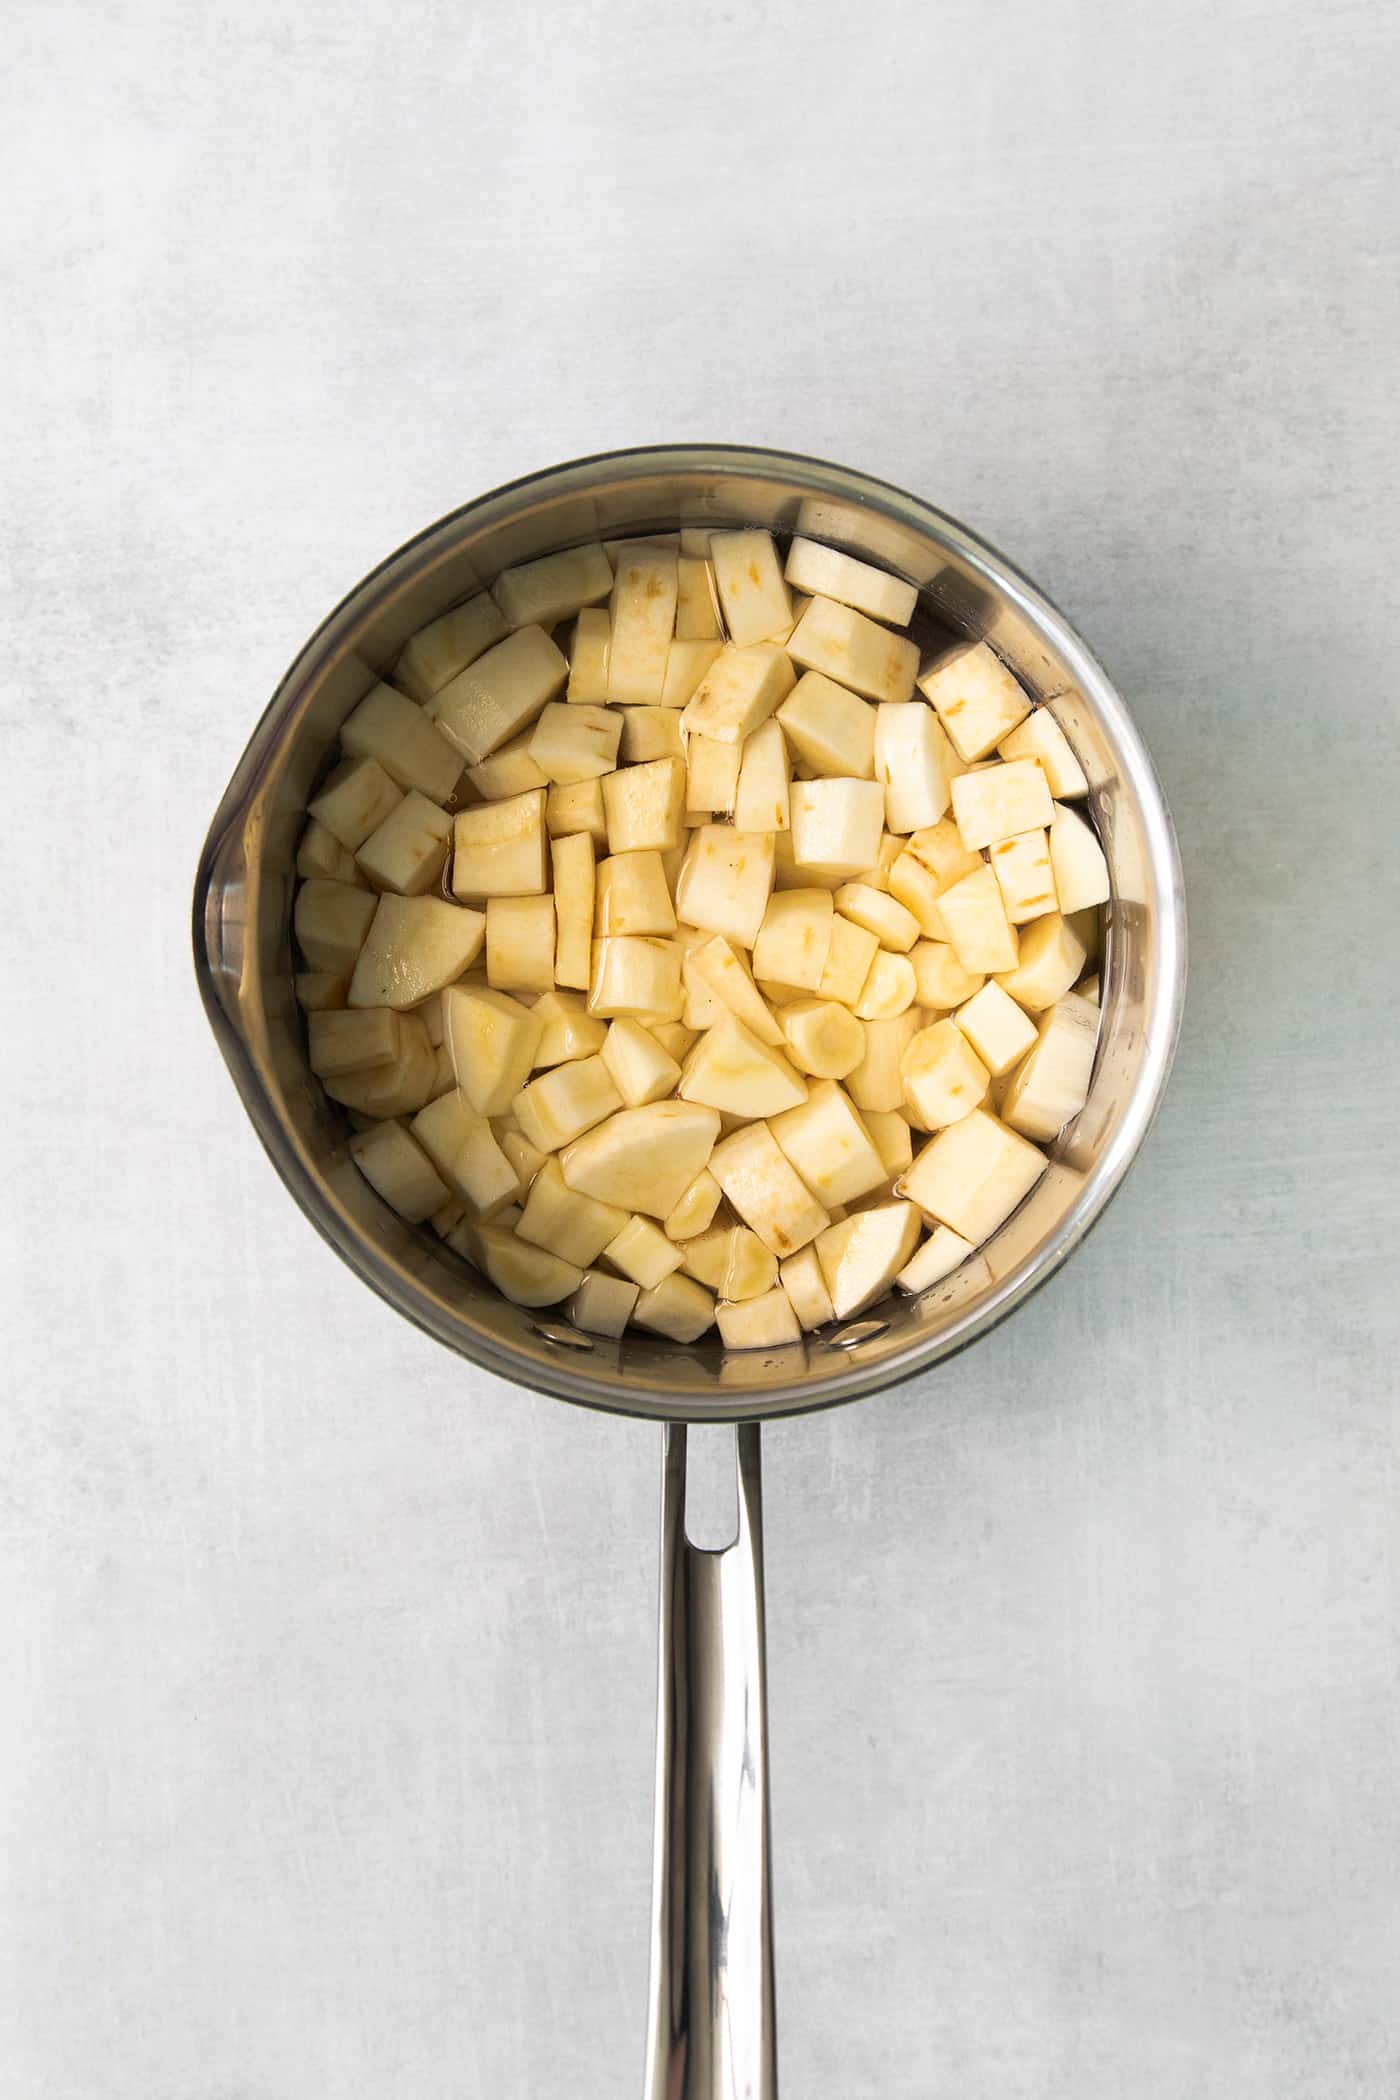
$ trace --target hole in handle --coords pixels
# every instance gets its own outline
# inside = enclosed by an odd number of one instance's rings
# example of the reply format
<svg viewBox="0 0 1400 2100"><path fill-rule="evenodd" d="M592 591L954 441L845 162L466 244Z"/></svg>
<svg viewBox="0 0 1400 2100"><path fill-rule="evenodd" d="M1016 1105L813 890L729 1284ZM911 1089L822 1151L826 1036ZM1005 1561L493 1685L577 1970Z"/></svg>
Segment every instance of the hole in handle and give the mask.
<svg viewBox="0 0 1400 2100"><path fill-rule="evenodd" d="M738 1537L737 1441L735 1429L729 1424L691 1425L686 1429L686 1478L684 1526L689 1544L702 1551L721 1551L732 1545Z"/></svg>

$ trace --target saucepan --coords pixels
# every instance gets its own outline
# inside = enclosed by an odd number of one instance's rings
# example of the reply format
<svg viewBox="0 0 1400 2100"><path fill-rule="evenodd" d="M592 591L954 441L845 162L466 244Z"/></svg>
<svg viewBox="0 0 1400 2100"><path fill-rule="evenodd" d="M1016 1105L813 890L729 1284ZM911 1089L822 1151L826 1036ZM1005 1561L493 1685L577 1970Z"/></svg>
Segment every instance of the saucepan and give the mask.
<svg viewBox="0 0 1400 2100"><path fill-rule="evenodd" d="M301 650L267 708L219 806L198 869L194 922L197 973L208 1016L243 1103L286 1186L327 1242L381 1297L437 1340L500 1377L570 1401L664 1424L656 1805L646 2100L770 2100L777 2093L765 1698L760 1426L763 1420L849 1401L941 1364L1007 1314L1060 1267L1103 1211L1150 1128L1168 1077L1184 997L1185 921L1180 865L1170 818L1148 754L1109 678L1063 615L1011 564L960 524L908 493L835 465L758 449L707 445L641 449L580 460L522 479L465 505L390 556L340 603ZM960 636L986 640L1060 724L1084 769L1111 879L1101 964L1102 1027L1091 1092L1032 1193L989 1242L942 1283L782 1347L726 1354L715 1339L685 1347L637 1332L604 1339L507 1302L426 1229L404 1225L363 1180L348 1155L349 1124L311 1075L293 984L291 925L296 848L308 797L330 762L340 724L416 629L490 584L503 568L579 542L742 523L820 539L905 577L920 591L915 631L931 650ZM697 1548L686 1532L687 1424L734 1424L737 1533L723 1550Z"/></svg>

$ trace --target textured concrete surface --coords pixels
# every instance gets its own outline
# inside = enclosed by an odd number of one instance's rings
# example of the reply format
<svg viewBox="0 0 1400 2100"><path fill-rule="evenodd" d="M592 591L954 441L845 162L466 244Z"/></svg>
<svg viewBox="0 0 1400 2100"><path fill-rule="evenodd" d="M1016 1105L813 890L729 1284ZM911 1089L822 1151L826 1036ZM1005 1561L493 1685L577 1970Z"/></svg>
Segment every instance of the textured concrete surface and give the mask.
<svg viewBox="0 0 1400 2100"><path fill-rule="evenodd" d="M784 2091L807 2100L1390 2100L1400 2085L1396 1465L1396 634L1400 632L1393 9L1199 4L718 7L166 6L23 0L7 39L4 452L5 1397L0 1432L0 2100L427 2100L636 2091L644 2018L657 1438L475 1377L372 1302L293 1212L242 1119L195 1002L187 957L187 891L203 826L266 693L320 613L384 551L471 492L562 455L674 435L789 444L869 467L965 515L1045 583L1097 644L1139 713L1178 813L1194 915L1192 1006L1170 1103L1113 1216L1050 1292L939 1375L766 1443Z"/></svg>

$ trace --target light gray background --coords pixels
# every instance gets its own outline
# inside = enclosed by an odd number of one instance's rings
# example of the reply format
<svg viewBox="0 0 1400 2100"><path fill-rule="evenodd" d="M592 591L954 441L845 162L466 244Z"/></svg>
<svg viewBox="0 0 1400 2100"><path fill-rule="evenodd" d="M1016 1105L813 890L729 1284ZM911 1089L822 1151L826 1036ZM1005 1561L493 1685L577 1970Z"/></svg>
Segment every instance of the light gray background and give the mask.
<svg viewBox="0 0 1400 2100"><path fill-rule="evenodd" d="M1064 1276L992 1339L923 1382L767 1437L773 1753L785 2093L929 2100L1391 2100L1400 2082L1396 1454L1397 261L1393 224L1398 18L1386 5L796 5L156 5L27 0L7 35L3 812L6 1312L0 1498L0 2100L611 2100L637 2090L644 2012L658 1437L474 1375L389 1315L319 1245L265 1165L197 1010L186 904L201 832L267 693L326 607L387 549L459 501L522 470L616 443L713 436L793 446L867 467L967 518L1045 583L1102 651L1151 741L1180 825L1193 913L1191 1011L1167 1111L1110 1219Z"/></svg>

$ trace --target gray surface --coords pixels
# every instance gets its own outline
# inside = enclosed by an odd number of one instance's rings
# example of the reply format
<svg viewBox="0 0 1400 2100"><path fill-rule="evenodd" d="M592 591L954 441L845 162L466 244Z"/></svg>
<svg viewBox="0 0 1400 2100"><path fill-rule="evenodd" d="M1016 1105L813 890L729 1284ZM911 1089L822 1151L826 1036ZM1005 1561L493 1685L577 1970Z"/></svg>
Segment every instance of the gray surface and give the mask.
<svg viewBox="0 0 1400 2100"><path fill-rule="evenodd" d="M202 828L264 697L306 630L378 554L471 492L555 457L646 438L723 436L807 447L902 481L980 526L1076 615L1137 707L1179 818L1193 909L1193 1001L1169 1106L1131 1184L1080 1259L1005 1330L928 1381L766 1439L781 2018L791 2096L1388 2100L1398 2085L1395 995L1397 273L1384 228L1398 26L1388 7L1038 6L697 9L42 5L26 0L10 45L6 274L4 755L7 1401L0 1437L0 2100L411 2100L635 2091L642 2049L658 1438L477 1378L389 1317L319 1247L264 1165L198 1015L186 956L186 893Z"/></svg>

